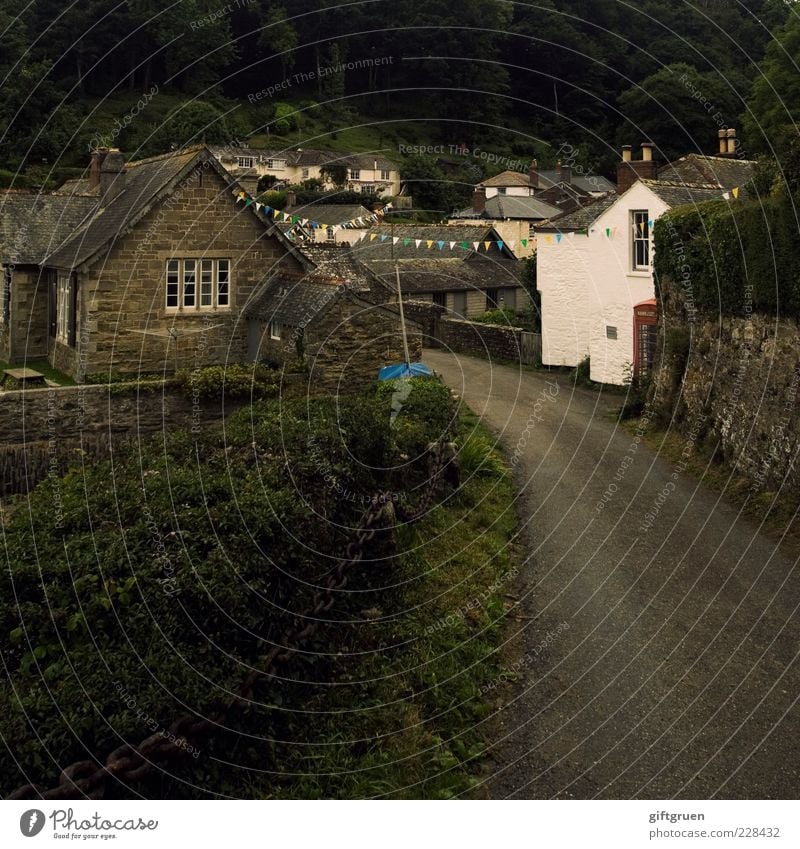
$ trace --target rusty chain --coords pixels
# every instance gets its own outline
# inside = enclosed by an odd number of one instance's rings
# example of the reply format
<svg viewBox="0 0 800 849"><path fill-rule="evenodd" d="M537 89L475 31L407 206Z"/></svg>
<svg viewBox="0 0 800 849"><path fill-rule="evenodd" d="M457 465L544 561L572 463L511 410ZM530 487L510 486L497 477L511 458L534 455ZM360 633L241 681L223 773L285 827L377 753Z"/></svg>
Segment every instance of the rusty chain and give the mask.
<svg viewBox="0 0 800 849"><path fill-rule="evenodd" d="M204 717L184 713L168 727L169 737L162 731L152 734L136 746L126 743L113 750L101 765L95 759L76 762L62 769L56 786L49 789L30 783L19 788L8 796L8 800L41 799L45 800L102 799L112 779L128 784L142 780L157 768L185 755L188 747L221 726L227 716L234 708L253 701L255 688L260 681L269 678L274 664L284 662L300 651L300 645L317 631L319 614L329 611L335 601L335 594L346 587L349 579L348 568L356 565L364 558L364 546L375 537L379 520L388 511L392 518L408 524L417 521L428 512L444 468L447 442L444 437L430 448L431 459L428 485L416 510L409 512L402 505L397 493L385 492L373 497L363 516L354 539L348 543L345 554L314 595L311 607L297 617L309 621L288 631L281 641L282 645L274 645L265 658L261 669L252 671L240 686L236 696L226 704L215 707Z"/></svg>

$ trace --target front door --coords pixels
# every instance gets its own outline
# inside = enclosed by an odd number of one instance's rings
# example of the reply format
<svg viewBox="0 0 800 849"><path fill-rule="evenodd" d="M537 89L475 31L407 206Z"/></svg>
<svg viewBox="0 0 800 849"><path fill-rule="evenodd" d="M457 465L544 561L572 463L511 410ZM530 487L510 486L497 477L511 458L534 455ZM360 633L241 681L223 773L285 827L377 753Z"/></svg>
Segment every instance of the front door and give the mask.
<svg viewBox="0 0 800 849"><path fill-rule="evenodd" d="M455 292L453 298L453 313L462 318L466 318L467 308L467 293L462 291L463 292Z"/></svg>

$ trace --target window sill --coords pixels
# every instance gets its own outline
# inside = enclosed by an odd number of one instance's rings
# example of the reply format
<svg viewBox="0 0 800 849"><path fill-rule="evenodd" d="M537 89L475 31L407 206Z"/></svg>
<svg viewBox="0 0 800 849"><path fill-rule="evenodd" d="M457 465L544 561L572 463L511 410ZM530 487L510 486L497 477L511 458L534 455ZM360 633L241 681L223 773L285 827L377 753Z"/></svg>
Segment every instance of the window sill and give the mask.
<svg viewBox="0 0 800 849"><path fill-rule="evenodd" d="M638 278L650 278L654 275L651 270L634 270L627 272L627 277Z"/></svg>

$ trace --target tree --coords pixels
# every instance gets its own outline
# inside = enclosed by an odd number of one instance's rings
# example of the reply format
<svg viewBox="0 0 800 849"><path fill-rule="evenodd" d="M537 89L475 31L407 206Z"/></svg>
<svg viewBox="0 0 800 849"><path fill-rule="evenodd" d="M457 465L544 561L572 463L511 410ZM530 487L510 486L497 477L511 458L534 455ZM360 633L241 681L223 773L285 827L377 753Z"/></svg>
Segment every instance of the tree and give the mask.
<svg viewBox="0 0 800 849"><path fill-rule="evenodd" d="M344 186L347 180L348 174L348 169L346 164L338 162L331 162L324 165L319 169L324 181L329 182L338 187Z"/></svg>
<svg viewBox="0 0 800 849"><path fill-rule="evenodd" d="M667 66L626 91L619 98L619 107L624 116L625 123L619 130L617 140L619 144L636 142L641 138L648 138L655 142L668 159L676 158L690 150L706 150L715 142L717 130L723 125L732 126L739 109L736 98L718 76L712 73L702 74L691 65L679 63Z"/></svg>
<svg viewBox="0 0 800 849"><path fill-rule="evenodd" d="M277 54L280 62L282 78L286 79L289 69L295 65L295 52L299 43L298 35L293 25L288 21L285 9L281 5L271 9L266 15L263 28L259 36L259 48L271 55Z"/></svg>
<svg viewBox="0 0 800 849"><path fill-rule="evenodd" d="M170 112L163 124L146 146L149 152L156 153L200 143L217 144L230 142L230 134L223 113L213 105L204 101L194 100L176 108Z"/></svg>
<svg viewBox="0 0 800 849"><path fill-rule="evenodd" d="M744 125L750 145L753 149L761 151L780 151L792 137L796 137L800 118L800 16L792 13L787 22L775 32L774 39L767 48L760 75L755 79L747 105L748 110L744 118Z"/></svg>

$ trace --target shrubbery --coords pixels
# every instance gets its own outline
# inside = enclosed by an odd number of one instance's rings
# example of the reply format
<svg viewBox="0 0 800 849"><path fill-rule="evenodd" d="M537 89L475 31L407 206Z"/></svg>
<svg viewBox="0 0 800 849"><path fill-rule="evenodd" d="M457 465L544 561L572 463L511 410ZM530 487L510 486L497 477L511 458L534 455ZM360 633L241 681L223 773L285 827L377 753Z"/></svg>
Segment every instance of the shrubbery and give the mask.
<svg viewBox="0 0 800 849"><path fill-rule="evenodd" d="M748 307L764 313L800 317L800 253L797 249L798 225L797 212L789 195L779 195L757 200L736 202L714 201L695 207L680 207L660 218L655 225L655 271L658 278L669 278L684 291L698 309L729 315L743 315Z"/></svg>
<svg viewBox="0 0 800 849"><path fill-rule="evenodd" d="M176 376L183 390L188 396L205 400L220 400L224 396L228 398L260 400L273 397L277 394L280 377L279 372L264 365L257 364L233 364L212 366L191 370L180 370Z"/></svg>

